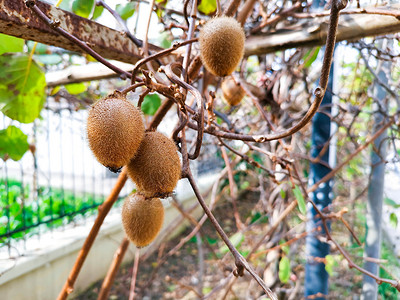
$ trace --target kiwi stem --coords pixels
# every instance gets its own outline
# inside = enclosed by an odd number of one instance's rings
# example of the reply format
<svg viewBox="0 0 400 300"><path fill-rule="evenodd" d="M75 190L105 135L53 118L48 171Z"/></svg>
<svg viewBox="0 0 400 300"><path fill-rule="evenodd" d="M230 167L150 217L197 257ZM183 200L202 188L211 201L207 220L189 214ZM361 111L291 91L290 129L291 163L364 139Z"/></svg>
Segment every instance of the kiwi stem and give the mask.
<svg viewBox="0 0 400 300"><path fill-rule="evenodd" d="M57 300L63 300L67 298L69 294L73 291L75 282L77 278L85 260L91 248L103 222L106 216L117 199L120 192L127 180L127 175L125 167L120 174L115 185L107 198L104 202L98 209L98 214L89 234L88 235L80 251L73 267L60 293L57 298Z"/></svg>
<svg viewBox="0 0 400 300"><path fill-rule="evenodd" d="M126 237L124 237L119 247L116 251L112 262L110 266L106 276L102 284L97 300L104 300L108 299L108 296L115 278L115 276L119 268L127 250L130 242L129 241Z"/></svg>

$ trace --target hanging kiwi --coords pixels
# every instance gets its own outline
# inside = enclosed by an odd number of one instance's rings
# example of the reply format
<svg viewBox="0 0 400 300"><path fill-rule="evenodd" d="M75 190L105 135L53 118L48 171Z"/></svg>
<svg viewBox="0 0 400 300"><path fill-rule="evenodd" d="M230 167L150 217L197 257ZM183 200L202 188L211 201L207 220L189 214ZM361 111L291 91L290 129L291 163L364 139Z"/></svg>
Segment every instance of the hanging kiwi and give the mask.
<svg viewBox="0 0 400 300"><path fill-rule="evenodd" d="M234 106L239 104L245 95L245 92L241 86L237 83L235 81L232 77L228 77L223 80L221 87L223 94L223 98L229 105Z"/></svg>
<svg viewBox="0 0 400 300"><path fill-rule="evenodd" d="M114 172L118 172L122 166L128 164L131 158L134 157L144 136L144 126L140 110L127 100L121 93L117 91L111 95L95 103L89 111L87 122L87 135L90 148L99 162Z"/></svg>
<svg viewBox="0 0 400 300"><path fill-rule="evenodd" d="M239 22L231 17L222 16L211 19L204 25L200 31L199 37L200 53L202 61L208 71L215 75L223 77L232 73L237 67L243 57L244 51L245 33Z"/></svg>
<svg viewBox="0 0 400 300"><path fill-rule="evenodd" d="M159 198L153 198L147 199L142 195L135 193L125 199L122 209L122 223L125 232L130 241L138 247L144 247L148 245L156 238L162 227L164 219L164 208Z"/></svg>
<svg viewBox="0 0 400 300"><path fill-rule="evenodd" d="M139 190L148 197L164 197L172 192L181 176L181 165L177 149L174 142L161 133L157 132L146 132L136 156L133 158L127 166L127 171L130 178L135 182L138 189Z"/></svg>

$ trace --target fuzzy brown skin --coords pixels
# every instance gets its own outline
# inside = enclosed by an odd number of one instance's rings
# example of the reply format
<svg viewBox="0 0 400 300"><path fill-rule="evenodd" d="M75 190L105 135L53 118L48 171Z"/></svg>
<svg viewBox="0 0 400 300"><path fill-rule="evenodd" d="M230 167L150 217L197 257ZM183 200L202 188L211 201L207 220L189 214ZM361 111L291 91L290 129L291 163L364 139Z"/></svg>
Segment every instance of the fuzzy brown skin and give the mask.
<svg viewBox="0 0 400 300"><path fill-rule="evenodd" d="M202 28L199 35L200 51L202 61L208 71L215 75L223 77L232 73L237 67L243 57L244 51L245 34L243 29L239 23L234 18L223 16L209 20Z"/></svg>
<svg viewBox="0 0 400 300"><path fill-rule="evenodd" d="M127 100L117 94L111 96L100 100L93 105L88 114L87 127L87 135L90 148L99 162L112 170L116 170L129 163L130 159L134 157L144 136L144 125L140 110Z"/></svg>
<svg viewBox="0 0 400 300"><path fill-rule="evenodd" d="M164 135L158 132L147 132L144 138L135 158L131 160L127 167L128 175L136 184L139 190L148 197L162 197L172 192L181 176L181 164L175 143Z"/></svg>
<svg viewBox="0 0 400 300"><path fill-rule="evenodd" d="M223 98L229 105L234 106L239 104L245 95L245 92L242 87L233 80L234 79L230 77L224 79L221 85L221 87L223 94Z"/></svg>
<svg viewBox="0 0 400 300"><path fill-rule="evenodd" d="M139 194L133 194L125 199L122 209L122 222L126 235L132 243L139 247L144 247L148 245L156 238L162 227L164 219L164 208L159 198L155 198L147 199L143 196Z"/></svg>

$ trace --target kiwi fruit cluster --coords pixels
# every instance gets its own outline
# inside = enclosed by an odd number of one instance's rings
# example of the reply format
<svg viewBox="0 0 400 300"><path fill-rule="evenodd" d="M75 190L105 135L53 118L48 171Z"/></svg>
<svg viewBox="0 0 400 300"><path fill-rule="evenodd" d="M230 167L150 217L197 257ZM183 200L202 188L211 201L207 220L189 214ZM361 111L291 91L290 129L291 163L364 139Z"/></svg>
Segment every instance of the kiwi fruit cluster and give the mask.
<svg viewBox="0 0 400 300"><path fill-rule="evenodd" d="M136 184L137 188L137 192L125 200L122 210L122 221L125 232L129 239L138 247L142 247L146 246L156 238L162 226L164 215L164 210L159 197L166 197L172 192L181 176L181 164L175 143L164 135L158 132L146 132L142 142L135 157L129 163L126 167L128 175Z"/></svg>
<svg viewBox="0 0 400 300"><path fill-rule="evenodd" d="M170 195L181 177L181 164L175 143L164 135L158 132L145 132L144 125L141 112L119 92L116 92L94 104L88 114L87 127L87 135L90 148L99 162L115 172L125 165L129 177L135 182L137 189L136 193L126 198L122 210L122 219L123 227L128 238L138 247L145 247L154 240L162 227L164 215L164 209L160 199Z"/></svg>
<svg viewBox="0 0 400 300"><path fill-rule="evenodd" d="M222 91L223 95L223 99L231 106L234 106L239 104L244 97L245 96L245 92L243 88L237 83L235 81L232 77L227 77L222 81L221 86Z"/></svg>
<svg viewBox="0 0 400 300"><path fill-rule="evenodd" d="M243 29L239 22L234 18L225 16L221 16L210 20L201 28L199 36L200 55L205 68L210 72L215 75L223 77L232 73L237 67L243 57L244 51L245 34Z"/></svg>
<svg viewBox="0 0 400 300"><path fill-rule="evenodd" d="M143 139L145 130L140 110L127 100L124 95L116 91L107 97L100 100L93 105L88 114L87 125L87 136L90 148L99 162L110 169L111 171L116 172L120 170L122 166L128 164L132 157L134 157Z"/></svg>

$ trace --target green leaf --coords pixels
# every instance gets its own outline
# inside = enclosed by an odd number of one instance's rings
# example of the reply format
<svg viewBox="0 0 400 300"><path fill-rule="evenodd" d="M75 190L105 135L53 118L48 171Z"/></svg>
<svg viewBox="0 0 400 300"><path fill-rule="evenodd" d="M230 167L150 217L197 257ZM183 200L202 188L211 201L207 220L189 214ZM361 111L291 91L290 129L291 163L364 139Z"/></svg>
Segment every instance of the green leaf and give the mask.
<svg viewBox="0 0 400 300"><path fill-rule="evenodd" d="M299 186L296 185L294 189L293 188L293 192L296 198L298 203L298 207L300 211L303 215L305 215L307 211L306 209L306 205L305 200L303 196L302 192L299 187Z"/></svg>
<svg viewBox="0 0 400 300"><path fill-rule="evenodd" d="M29 144L27 140L27 135L24 134L20 129L12 125L5 129L0 131L0 154L2 159L4 160L8 157L15 161L20 160L25 153L25 152L29 150Z"/></svg>
<svg viewBox="0 0 400 300"><path fill-rule="evenodd" d="M395 208L399 208L400 206L400 204L398 204L393 200L389 198L385 197L384 202L385 204Z"/></svg>
<svg viewBox="0 0 400 300"><path fill-rule="evenodd" d="M207 15L211 14L215 12L217 7L216 0L201 0L200 4L198 6L198 10L202 13Z"/></svg>
<svg viewBox="0 0 400 300"><path fill-rule="evenodd" d="M240 190L246 190L250 185L249 181L243 181L241 185L240 186Z"/></svg>
<svg viewBox="0 0 400 300"><path fill-rule="evenodd" d="M33 60L30 60L28 56L18 56L2 55L0 58L0 108L3 113L10 118L23 123L28 123L32 122L39 116L45 100L45 87L46 85L44 73Z"/></svg>
<svg viewBox="0 0 400 300"><path fill-rule="evenodd" d="M128 2L128 3L124 5L120 4L119 3L116 7L116 12L120 15L123 20L126 20L131 17L134 13L136 4L133 2Z"/></svg>
<svg viewBox="0 0 400 300"><path fill-rule="evenodd" d="M330 276L334 275L333 274L333 269L335 262L335 261L332 255L327 255L325 258L326 263L325 264L325 269Z"/></svg>
<svg viewBox="0 0 400 300"><path fill-rule="evenodd" d="M79 94L85 92L87 89L86 85L83 83L71 83L73 84L69 84L65 85L65 87L68 92L69 93L73 95Z"/></svg>
<svg viewBox="0 0 400 300"><path fill-rule="evenodd" d="M22 39L11 36L3 34L0 34L0 55L4 53L19 52L23 52L24 40Z"/></svg>
<svg viewBox="0 0 400 300"><path fill-rule="evenodd" d="M95 6L92 17L90 18L93 20L98 19L96 18L100 17L104 10L104 7L100 5L99 6Z"/></svg>
<svg viewBox="0 0 400 300"><path fill-rule="evenodd" d="M94 0L74 0L73 4L72 5L72 11L76 14L84 18L88 18L90 15L93 9L95 2Z"/></svg>
<svg viewBox="0 0 400 300"><path fill-rule="evenodd" d="M209 244L212 245L216 244L218 241L218 239L215 239L208 236L205 236L206 239Z"/></svg>
<svg viewBox="0 0 400 300"><path fill-rule="evenodd" d="M284 254L288 255L289 253L290 248L289 245L284 245L286 246L282 246L281 248ZM282 239L283 240L280 240L279 244L284 244L286 241Z"/></svg>
<svg viewBox="0 0 400 300"><path fill-rule="evenodd" d="M307 68L311 66L312 64L316 59L319 53L320 49L320 47L317 47L313 49L308 51L306 55L305 55L303 59L304 61L304 66Z"/></svg>
<svg viewBox="0 0 400 300"><path fill-rule="evenodd" d="M394 228L396 228L398 224L398 218L397 216L393 211L390 215L390 225Z"/></svg>
<svg viewBox="0 0 400 300"><path fill-rule="evenodd" d="M160 45L161 47L166 49L171 47L173 39L173 36L169 33L164 31L160 36Z"/></svg>
<svg viewBox="0 0 400 300"><path fill-rule="evenodd" d="M239 232L237 232L229 238L229 239L235 248L239 247L242 242L244 241L244 237L243 233ZM224 246L220 247L219 252L221 254L226 254L229 250L229 249L225 244Z"/></svg>
<svg viewBox="0 0 400 300"><path fill-rule="evenodd" d="M286 195L286 191L282 189L280 191L280 195L282 199L285 199Z"/></svg>
<svg viewBox="0 0 400 300"><path fill-rule="evenodd" d="M290 261L288 257L285 256L280 260L279 265L279 278L282 283L287 283L290 277Z"/></svg>
<svg viewBox="0 0 400 300"><path fill-rule="evenodd" d="M157 111L161 104L161 100L159 96L156 94L151 94L153 95L149 95L145 96L144 100L141 106L141 109L145 115L154 115L156 111Z"/></svg>

